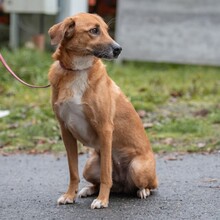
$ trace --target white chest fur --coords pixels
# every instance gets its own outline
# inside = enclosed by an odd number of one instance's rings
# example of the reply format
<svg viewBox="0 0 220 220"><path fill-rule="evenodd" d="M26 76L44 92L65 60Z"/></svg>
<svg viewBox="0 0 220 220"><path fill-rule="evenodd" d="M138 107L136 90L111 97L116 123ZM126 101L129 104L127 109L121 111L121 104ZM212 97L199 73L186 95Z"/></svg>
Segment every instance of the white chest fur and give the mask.
<svg viewBox="0 0 220 220"><path fill-rule="evenodd" d="M89 137L90 135L91 129L87 121L83 110L83 106L82 99L88 85L88 73L85 69L84 71L81 71L77 72L76 76L72 82L71 82L67 85L67 89L71 92L72 96L63 102L59 104L59 116L64 122L66 126L71 132L75 137L77 139L83 143L85 145L90 145L90 141Z"/></svg>

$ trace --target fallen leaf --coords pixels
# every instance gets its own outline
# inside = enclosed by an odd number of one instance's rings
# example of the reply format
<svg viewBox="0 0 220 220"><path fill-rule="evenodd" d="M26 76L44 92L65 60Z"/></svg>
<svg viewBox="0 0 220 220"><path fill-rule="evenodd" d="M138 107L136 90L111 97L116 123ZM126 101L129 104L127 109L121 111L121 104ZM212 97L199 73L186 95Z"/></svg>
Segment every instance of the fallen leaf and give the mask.
<svg viewBox="0 0 220 220"><path fill-rule="evenodd" d="M206 143L202 142L201 142L197 144L197 147L200 148L204 148L206 145Z"/></svg>
<svg viewBox="0 0 220 220"><path fill-rule="evenodd" d="M143 124L144 128L152 128L153 127L153 123L145 123Z"/></svg>
<svg viewBox="0 0 220 220"><path fill-rule="evenodd" d="M183 158L181 157L178 156L180 155L168 155L170 156L166 156L164 159L164 160L173 161L179 160L183 160Z"/></svg>
<svg viewBox="0 0 220 220"><path fill-rule="evenodd" d="M165 160L174 161L174 160L178 160L179 159L175 156L168 156L170 157L166 157Z"/></svg>
<svg viewBox="0 0 220 220"><path fill-rule="evenodd" d="M173 91L169 94L173 97L182 97L183 96L183 92L179 91Z"/></svg>
<svg viewBox="0 0 220 220"><path fill-rule="evenodd" d="M194 112L193 115L196 116L206 117L210 112L209 110L205 109L201 109L201 110Z"/></svg>
<svg viewBox="0 0 220 220"><path fill-rule="evenodd" d="M8 129L14 129L19 127L18 123L11 123L13 124L9 124Z"/></svg>
<svg viewBox="0 0 220 220"><path fill-rule="evenodd" d="M174 139L169 137L165 139L161 142L167 145L172 145L174 140L172 140Z"/></svg>
<svg viewBox="0 0 220 220"><path fill-rule="evenodd" d="M205 183L210 182L218 182L218 179L212 178L206 178L201 181L203 182L207 182Z"/></svg>
<svg viewBox="0 0 220 220"><path fill-rule="evenodd" d="M147 112L144 110L138 110L137 112L140 118L143 118L147 116Z"/></svg>
<svg viewBox="0 0 220 220"><path fill-rule="evenodd" d="M8 143L9 145L9 142L0 142L0 148L4 148Z"/></svg>

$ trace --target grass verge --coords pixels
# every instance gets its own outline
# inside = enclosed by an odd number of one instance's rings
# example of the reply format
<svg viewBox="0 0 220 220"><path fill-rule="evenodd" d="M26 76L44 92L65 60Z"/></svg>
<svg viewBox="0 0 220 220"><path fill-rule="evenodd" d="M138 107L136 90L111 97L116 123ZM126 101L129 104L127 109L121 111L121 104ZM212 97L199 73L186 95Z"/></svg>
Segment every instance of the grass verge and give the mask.
<svg viewBox="0 0 220 220"><path fill-rule="evenodd" d="M186 152L209 151L220 149L220 140L218 132L220 129L220 68L215 67L184 65L179 65L133 62L126 62L121 64L117 64L112 62L107 62L106 65L111 78L118 84L131 101L142 118L144 124L151 141L154 151L159 152L182 151ZM64 150L58 126L50 105L50 89L31 89L24 86L15 81L4 68L0 65L0 111L9 109L10 113L7 117L0 118L0 151L4 153L17 152L30 152L35 153L51 151L55 152ZM6 49L1 52L11 67L22 79L33 84L39 85L43 85L47 84L47 72L52 61L50 53L42 53L34 50L22 49L18 50L12 53Z"/></svg>

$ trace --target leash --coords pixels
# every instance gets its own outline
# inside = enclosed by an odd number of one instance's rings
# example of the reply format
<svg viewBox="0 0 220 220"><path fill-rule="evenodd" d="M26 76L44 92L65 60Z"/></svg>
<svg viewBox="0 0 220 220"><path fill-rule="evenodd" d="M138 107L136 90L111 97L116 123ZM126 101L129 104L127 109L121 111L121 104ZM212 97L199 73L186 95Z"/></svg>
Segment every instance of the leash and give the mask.
<svg viewBox="0 0 220 220"><path fill-rule="evenodd" d="M0 61L1 61L3 65L13 77L21 83L31 88L46 88L50 87L50 84L49 84L45 86L37 86L29 84L24 81L17 76L11 69L6 62L0 52Z"/></svg>

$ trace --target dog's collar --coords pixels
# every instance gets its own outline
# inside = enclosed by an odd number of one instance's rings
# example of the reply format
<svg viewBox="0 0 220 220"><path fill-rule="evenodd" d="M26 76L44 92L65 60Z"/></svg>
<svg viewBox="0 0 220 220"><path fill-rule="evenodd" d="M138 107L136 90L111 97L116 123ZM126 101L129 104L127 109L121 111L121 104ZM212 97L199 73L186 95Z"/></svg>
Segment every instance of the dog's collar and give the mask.
<svg viewBox="0 0 220 220"><path fill-rule="evenodd" d="M76 71L78 69L73 69L65 67L65 66L62 61L59 61L60 66L64 69L70 71Z"/></svg>
<svg viewBox="0 0 220 220"><path fill-rule="evenodd" d="M75 69L71 68L67 68L63 63L62 61L59 61L59 63L62 69L63 67L64 70L71 71L80 71L89 69L91 66L90 65L86 67L81 69L82 68L77 68Z"/></svg>

